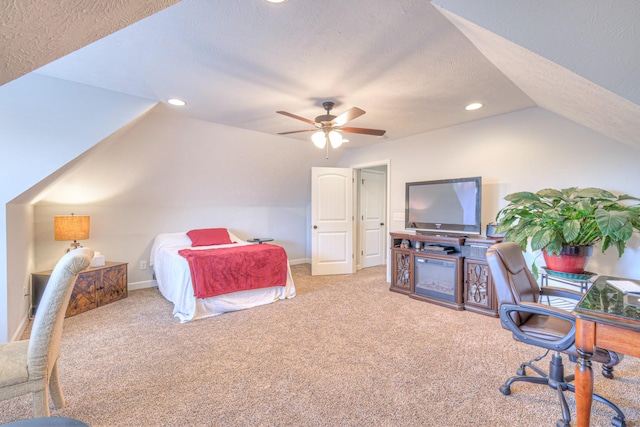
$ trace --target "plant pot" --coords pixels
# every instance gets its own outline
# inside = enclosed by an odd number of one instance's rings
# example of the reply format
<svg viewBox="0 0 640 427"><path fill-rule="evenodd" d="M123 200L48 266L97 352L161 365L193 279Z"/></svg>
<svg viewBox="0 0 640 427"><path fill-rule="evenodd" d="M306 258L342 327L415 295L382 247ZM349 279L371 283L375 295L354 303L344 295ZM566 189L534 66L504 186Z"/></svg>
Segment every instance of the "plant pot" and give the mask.
<svg viewBox="0 0 640 427"><path fill-rule="evenodd" d="M574 246L564 245L561 254L557 255L551 255L546 252L546 250L543 250L543 256L548 269L555 271L577 274L582 274L585 270L586 265L591 257L593 250L593 246Z"/></svg>

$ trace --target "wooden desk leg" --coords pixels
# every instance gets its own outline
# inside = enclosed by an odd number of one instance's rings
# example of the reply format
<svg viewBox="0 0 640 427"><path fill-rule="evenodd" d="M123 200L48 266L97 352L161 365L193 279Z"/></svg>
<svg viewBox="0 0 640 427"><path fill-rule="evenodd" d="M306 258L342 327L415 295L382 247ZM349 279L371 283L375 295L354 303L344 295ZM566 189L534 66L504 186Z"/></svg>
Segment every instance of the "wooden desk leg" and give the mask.
<svg viewBox="0 0 640 427"><path fill-rule="evenodd" d="M595 332L595 323L577 319L576 328L576 346L579 357L575 370L575 389L576 407L577 411L576 420L578 427L589 427L593 392L593 372L590 359L594 352Z"/></svg>

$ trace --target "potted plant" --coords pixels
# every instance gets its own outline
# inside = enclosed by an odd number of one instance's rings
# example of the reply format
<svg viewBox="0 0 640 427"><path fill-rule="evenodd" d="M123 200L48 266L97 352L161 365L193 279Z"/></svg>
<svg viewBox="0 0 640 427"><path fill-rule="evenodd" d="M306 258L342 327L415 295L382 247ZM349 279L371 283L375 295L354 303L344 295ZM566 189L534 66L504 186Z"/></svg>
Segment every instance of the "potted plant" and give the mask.
<svg viewBox="0 0 640 427"><path fill-rule="evenodd" d="M542 250L545 257L546 267L552 270L579 274L584 272L584 268L593 250L593 245L600 243L603 254L611 245L617 249L619 258L623 254L627 243L634 231L640 231L640 199L625 194L617 196L608 191L597 188L583 188L573 187L561 190L544 189L535 193L527 192L518 192L507 195L505 199L510 203L499 211L496 217L499 223L497 233L505 233L505 240L517 242L525 252L530 239L531 250ZM531 272L537 277L537 268L534 261Z"/></svg>

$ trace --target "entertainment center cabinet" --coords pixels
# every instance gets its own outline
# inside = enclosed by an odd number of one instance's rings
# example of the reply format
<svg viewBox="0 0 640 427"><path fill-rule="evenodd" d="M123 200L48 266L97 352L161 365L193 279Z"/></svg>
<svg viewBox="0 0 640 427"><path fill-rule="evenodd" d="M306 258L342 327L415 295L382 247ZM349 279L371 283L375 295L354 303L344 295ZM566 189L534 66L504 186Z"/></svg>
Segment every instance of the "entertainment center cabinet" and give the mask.
<svg viewBox="0 0 640 427"><path fill-rule="evenodd" d="M492 281L485 254L488 247L502 240L494 238L413 234L391 232L392 269L390 290L407 295L412 298L436 304L457 310L467 310L494 317L499 317Z"/></svg>

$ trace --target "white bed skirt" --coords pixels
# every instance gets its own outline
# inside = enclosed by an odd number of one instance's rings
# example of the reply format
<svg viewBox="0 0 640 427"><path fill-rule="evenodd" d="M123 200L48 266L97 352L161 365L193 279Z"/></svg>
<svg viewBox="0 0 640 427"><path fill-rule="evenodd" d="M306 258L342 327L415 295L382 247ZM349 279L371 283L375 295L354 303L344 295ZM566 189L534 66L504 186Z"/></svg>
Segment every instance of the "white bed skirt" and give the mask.
<svg viewBox="0 0 640 427"><path fill-rule="evenodd" d="M250 308L275 302L281 300L295 297L295 289L291 275L290 267L288 266L288 282L286 286L280 286L236 292L203 299L195 299L195 311L191 320L179 313L174 313L175 316L179 318L181 322L185 322L197 319Z"/></svg>

